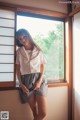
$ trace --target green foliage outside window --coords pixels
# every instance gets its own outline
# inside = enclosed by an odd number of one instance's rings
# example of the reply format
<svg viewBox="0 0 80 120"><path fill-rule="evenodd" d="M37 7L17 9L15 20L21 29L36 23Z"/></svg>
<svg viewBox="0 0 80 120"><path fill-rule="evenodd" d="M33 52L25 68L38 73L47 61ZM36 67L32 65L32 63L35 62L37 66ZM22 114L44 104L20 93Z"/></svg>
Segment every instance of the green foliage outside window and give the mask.
<svg viewBox="0 0 80 120"><path fill-rule="evenodd" d="M34 39L36 40L34 41L38 43L38 44L42 49L46 58L47 62L46 66L45 67L45 75L47 79L54 80L64 79L64 29L63 22L59 22L61 23L56 24L56 29L53 31L49 31L47 35L46 36L45 38L43 34L40 34L36 35Z"/></svg>

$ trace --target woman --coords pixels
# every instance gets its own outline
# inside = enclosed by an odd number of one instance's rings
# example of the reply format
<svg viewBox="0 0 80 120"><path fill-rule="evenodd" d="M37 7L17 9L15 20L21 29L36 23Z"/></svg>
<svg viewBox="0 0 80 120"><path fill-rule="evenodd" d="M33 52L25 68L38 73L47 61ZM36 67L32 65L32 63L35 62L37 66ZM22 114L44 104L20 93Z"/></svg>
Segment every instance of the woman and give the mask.
<svg viewBox="0 0 80 120"><path fill-rule="evenodd" d="M46 61L43 55L42 51L39 47L33 40L28 31L24 29L19 29L16 33L16 43L19 47L18 51L17 49L16 62L16 70L18 79L20 84L19 91L22 102L23 103L29 102L28 103L33 113L34 119L35 120L43 120L46 116L47 109L46 106L46 100L47 88L47 84L44 79L43 77L44 75L44 65L46 62Z"/></svg>

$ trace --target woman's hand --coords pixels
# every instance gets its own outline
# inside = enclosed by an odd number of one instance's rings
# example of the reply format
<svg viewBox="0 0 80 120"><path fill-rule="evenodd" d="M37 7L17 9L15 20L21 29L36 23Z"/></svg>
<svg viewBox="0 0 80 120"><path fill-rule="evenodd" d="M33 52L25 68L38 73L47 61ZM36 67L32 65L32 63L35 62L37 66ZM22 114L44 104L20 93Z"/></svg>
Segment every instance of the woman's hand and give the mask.
<svg viewBox="0 0 80 120"><path fill-rule="evenodd" d="M34 85L34 90L35 90L39 89L41 85L41 81L39 79Z"/></svg>
<svg viewBox="0 0 80 120"><path fill-rule="evenodd" d="M29 92L29 91L24 84L21 84L21 87L24 93L25 92L28 96Z"/></svg>
<svg viewBox="0 0 80 120"><path fill-rule="evenodd" d="M44 68L44 64L41 64L40 67L40 75L41 73L39 80L35 83L34 87L34 91L35 90L39 89L43 80Z"/></svg>

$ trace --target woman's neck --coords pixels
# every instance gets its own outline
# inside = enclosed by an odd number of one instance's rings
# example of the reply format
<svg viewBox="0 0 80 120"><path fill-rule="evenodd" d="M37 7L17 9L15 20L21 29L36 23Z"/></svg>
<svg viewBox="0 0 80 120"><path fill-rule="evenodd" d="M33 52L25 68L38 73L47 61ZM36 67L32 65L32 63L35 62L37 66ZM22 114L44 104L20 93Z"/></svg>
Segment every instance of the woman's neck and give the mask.
<svg viewBox="0 0 80 120"><path fill-rule="evenodd" d="M34 46L32 46L28 48L25 46L23 47L27 50L31 50L31 52L34 48Z"/></svg>

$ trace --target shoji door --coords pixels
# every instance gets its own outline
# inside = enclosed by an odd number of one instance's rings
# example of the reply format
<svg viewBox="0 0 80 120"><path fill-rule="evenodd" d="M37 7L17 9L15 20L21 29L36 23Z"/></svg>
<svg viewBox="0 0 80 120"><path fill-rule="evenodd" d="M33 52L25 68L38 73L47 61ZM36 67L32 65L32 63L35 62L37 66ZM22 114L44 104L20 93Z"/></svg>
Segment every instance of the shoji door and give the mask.
<svg viewBox="0 0 80 120"><path fill-rule="evenodd" d="M5 86L3 87L8 86L13 86L14 82L14 70L15 70L14 66L14 62L15 58L14 60L15 52L15 11L11 10L4 9L0 9L0 87Z"/></svg>

